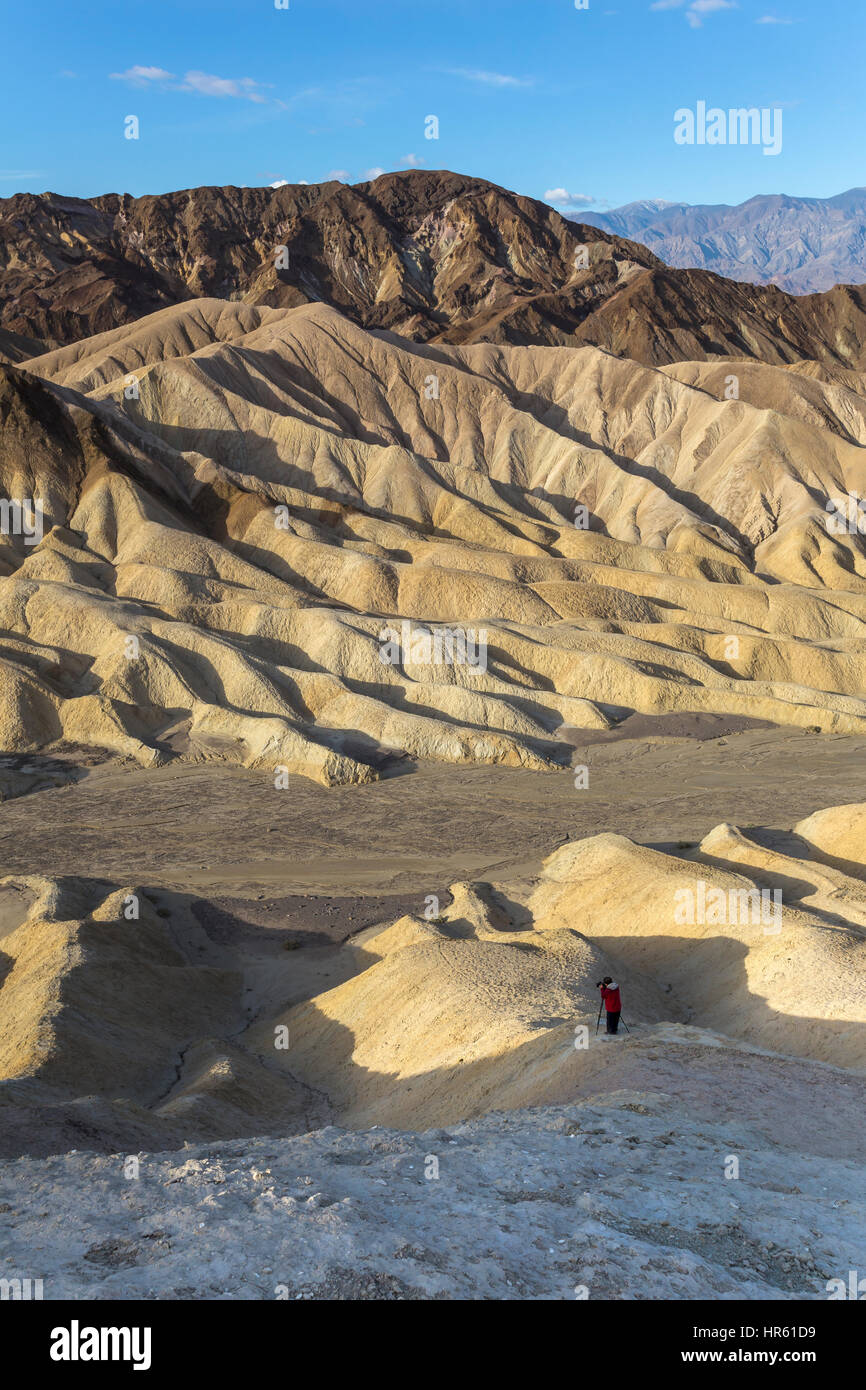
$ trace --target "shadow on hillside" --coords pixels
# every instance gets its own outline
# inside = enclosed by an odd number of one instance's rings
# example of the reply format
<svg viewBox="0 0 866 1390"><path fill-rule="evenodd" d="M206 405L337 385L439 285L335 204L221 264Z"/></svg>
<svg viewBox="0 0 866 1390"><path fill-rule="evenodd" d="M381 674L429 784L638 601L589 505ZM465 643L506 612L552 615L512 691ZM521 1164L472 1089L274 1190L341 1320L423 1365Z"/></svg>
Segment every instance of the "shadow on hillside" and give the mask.
<svg viewBox="0 0 866 1390"><path fill-rule="evenodd" d="M178 451L198 450L233 472L247 473L262 483L291 489L305 494L310 502L291 503L291 512L323 532L319 542L326 543L326 532L332 529L336 546L342 538L341 529L350 525L353 512L405 528L412 535L449 540L456 539L450 531L438 527L424 515L407 516L387 507L376 507L367 502L348 471L343 469L344 486L322 485L312 471L283 459L274 441L257 436L254 454L251 458L243 430L195 429L187 426L158 424L142 419L141 424ZM332 606L339 606L339 600L324 594L310 581L296 574L277 553L229 537L226 526L231 504L206 484L198 495L200 515L206 518L208 534L245 560L311 594L326 597ZM514 537L522 540L521 519L536 528L540 525L531 506L525 514L519 507L513 515L475 497L470 503L477 512ZM429 479L433 485L462 504L469 500L436 467L444 461L413 453L412 460L420 479ZM320 509L314 507L317 497L332 506ZM384 562L399 563L396 552Z"/></svg>
<svg viewBox="0 0 866 1390"><path fill-rule="evenodd" d="M781 901L787 905L798 905L803 899L816 892L816 888L809 880L768 868L744 863L736 859L701 852L691 857L695 864L715 866L726 871L745 876L760 889L777 890L782 894ZM856 924L842 914L830 912L810 902L805 909L818 928L852 934L866 938L866 927Z"/></svg>
<svg viewBox="0 0 866 1390"><path fill-rule="evenodd" d="M795 833L775 830L765 827L750 827L747 831L749 838L765 848L786 854L800 859L811 860L837 870L855 880L866 882L866 864L831 855L815 846Z"/></svg>
<svg viewBox="0 0 866 1390"><path fill-rule="evenodd" d="M491 1110L567 1102L616 1088L634 1088L638 1083L616 1048L639 1045L646 1023L624 997L624 1016L632 1032L605 1044L601 1053L595 1040L596 1012L584 1009L565 1025L552 1018L557 1037L548 1030L504 1053L447 1068L434 1068L406 1076L396 1054L394 1069L376 1072L356 1063L356 1040L351 1027L320 1014L320 1028L312 1025L315 1044L297 1070L327 1091L331 1085L339 1096L335 1120L351 1128L364 1128L374 1123L401 1129L458 1123ZM816 1055L830 1065L862 1067L866 1056L866 1026L845 1021L781 1014L749 991L746 964L748 949L741 942L723 938L707 943L665 937L588 938L609 955L636 970L644 969L636 955L653 954L654 969L646 972L658 985L680 972L687 955L692 978L709 977L722 989L724 1007L694 1000L689 1023L763 1049L806 1060ZM574 1027L581 1022L589 1028L590 1046L585 1051L574 1047ZM736 1082L736 1071L747 1063L730 1056L726 1078ZM756 1108L756 1096L749 1092L745 1114ZM851 1077L851 1081L863 1093L863 1078ZM688 1066L687 1049L683 1048L683 1065ZM282 1064L293 1065L288 1055Z"/></svg>
<svg viewBox="0 0 866 1390"><path fill-rule="evenodd" d="M303 933L304 904L292 904L296 920L258 920L252 903L246 913L207 905L193 894L141 889L153 909L138 922L83 922L80 958L69 962L52 1025L63 1065L0 1082L0 1113L8 1124L2 1152L52 1153L75 1146L103 1150L197 1142L237 1136L304 1132L298 1094L329 1098L336 1122L356 1129L376 1124L408 1129L455 1123L497 1109L564 1103L638 1085L626 1049L640 1048L648 1021L629 998L629 978L670 993L671 1017L769 1051L855 1068L866 1066L866 1024L779 1012L749 989L749 945L723 935L707 939L628 934L585 935L588 942L623 968L625 1017L632 1035L596 1043L596 1002L592 979L574 979L574 1016L566 1021L541 1012L531 1026L538 1035L507 1050L491 1032L491 1056L415 1071L395 1046L393 1066L376 1071L357 1063L355 1032L306 996L308 1013L299 1041L282 1050L257 1051L244 1038L250 1021L242 992L252 962L270 977L270 996L279 999L281 974L288 983L307 960L292 947L315 945ZM532 927L527 909L491 884L473 885L508 932ZM151 974L158 960L160 970L190 970L188 1007L163 1006ZM386 997L381 998L382 1037L412 1038L412 1013L398 1017ZM210 1058L217 1069L211 1089L192 1095L187 1106L161 1113L174 1093L184 1095ZM160 1040L143 1066L138 1037L142 1005L156 989L148 1026ZM326 991L359 973L358 956L336 952ZM90 1057L112 1056L117 1061L109 1084L90 1080ZM121 1026L123 1007L115 992L120 978L136 993L136 1017ZM110 886L103 880L68 880L69 891L91 885L95 902ZM461 918L446 933L456 943L474 929ZM589 1047L575 1047L575 1027L588 1028ZM417 1003L429 1006L424 979L417 980ZM741 1064L744 1054L730 1054L730 1078ZM400 905L384 901L369 908L371 915ZM494 950L520 950L521 943L495 943ZM277 1005L270 1017L276 1025L285 1011ZM197 1058L191 1074L185 1069L187 1054ZM73 1089L72 1076L81 1078L82 1096ZM209 1001L210 979L222 981ZM269 1035L266 1014L255 1021ZM430 986L447 989L447 975ZM219 1081L220 1068L228 1067L228 1082ZM150 1077L143 1091L134 1077ZM580 919L569 924L580 934Z"/></svg>

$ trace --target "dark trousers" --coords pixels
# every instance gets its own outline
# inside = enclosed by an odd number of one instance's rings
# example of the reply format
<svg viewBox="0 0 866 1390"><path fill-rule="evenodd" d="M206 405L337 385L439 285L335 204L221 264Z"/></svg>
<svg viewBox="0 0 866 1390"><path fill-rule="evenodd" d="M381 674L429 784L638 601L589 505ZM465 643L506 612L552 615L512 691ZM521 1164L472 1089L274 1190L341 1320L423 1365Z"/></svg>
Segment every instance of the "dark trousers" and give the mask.
<svg viewBox="0 0 866 1390"><path fill-rule="evenodd" d="M609 1011L606 1014L606 1030L608 1034L617 1034L621 1010Z"/></svg>

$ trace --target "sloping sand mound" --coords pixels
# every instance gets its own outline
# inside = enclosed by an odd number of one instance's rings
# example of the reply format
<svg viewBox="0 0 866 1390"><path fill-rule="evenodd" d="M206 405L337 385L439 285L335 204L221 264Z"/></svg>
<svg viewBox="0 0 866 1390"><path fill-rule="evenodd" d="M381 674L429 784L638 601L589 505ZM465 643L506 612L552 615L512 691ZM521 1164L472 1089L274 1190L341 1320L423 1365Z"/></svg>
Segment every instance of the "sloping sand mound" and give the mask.
<svg viewBox="0 0 866 1390"><path fill-rule="evenodd" d="M657 852L610 834L566 845L547 859L543 876L521 904L492 889L455 884L453 905L435 923L410 918L352 940L358 974L279 1017L292 1039L285 1059L295 1075L328 1094L342 1122L359 1127L380 1123L414 1128L450 1122L492 1109L545 1103L600 1075L595 1040L598 978L610 973L623 987L630 1024L639 1036L664 1020L692 1025L765 1049L866 1070L866 889L841 873L765 849L731 826L714 829L688 859ZM273 1021L255 1026L248 1041L264 1053L271 1039Z"/></svg>
<svg viewBox="0 0 866 1390"><path fill-rule="evenodd" d="M834 859L848 861L855 872L866 870L866 804L856 804L832 808L818 812L798 824L794 831L816 850Z"/></svg>
<svg viewBox="0 0 866 1390"><path fill-rule="evenodd" d="M359 1127L382 1122L421 1128L498 1106L533 1104L549 1073L569 1064L577 1027L594 1030L598 1006L594 982L615 967L607 955L575 931L516 931L494 924L497 915L470 885L454 885L455 902L439 923L407 918L388 928L366 932L351 943L359 958L357 976L281 1017L291 1036L285 1063L309 1084L327 1093L342 1121ZM653 1021L669 1016L661 989L635 977L634 992L642 1016ZM253 1031L249 1043L264 1050L274 1033L270 1022Z"/></svg>
<svg viewBox="0 0 866 1390"><path fill-rule="evenodd" d="M179 1146L192 1133L211 1139L271 1126L294 1132L317 1127L328 1110L305 1086L273 1073L230 1040L245 1026L242 965L215 949L187 904L173 895L170 908L156 906L142 891L77 879L60 881L25 879L0 882L7 931L0 944L0 1108L1 1152L54 1152L79 1144L101 1148L141 1144Z"/></svg>
<svg viewBox="0 0 866 1390"><path fill-rule="evenodd" d="M563 848L548 861L547 878L534 893L531 905L540 922L552 927L566 920L578 920L584 933L630 967L666 982L702 1026L770 1049L854 1067L866 1067L866 895L861 884L821 884L818 892L802 882L800 862L779 854L772 863L761 850L743 853L749 842L725 826L709 834L690 863L608 834Z"/></svg>
<svg viewBox="0 0 866 1390"><path fill-rule="evenodd" d="M46 884L23 924L2 939L5 960L0 1031L0 1072L7 1078L37 1075L42 1082L69 1090L85 1088L152 1102L175 1079L176 1040L224 1027L229 1021L239 982L227 973L187 962L148 900L129 889L100 894L98 886L75 880L70 884Z"/></svg>
<svg viewBox="0 0 866 1390"><path fill-rule="evenodd" d="M455 1123L492 1111L561 1103L615 1089L649 1088L653 1066L662 1067L665 1091L719 1048L749 1057L752 1072L765 1067L771 1089L785 1057L866 1074L866 886L838 867L840 842L829 834L813 858L803 835L738 830L722 824L692 850L665 854L611 834L565 844L549 856L539 879L500 885L456 883L448 907L432 920L410 914L366 928L340 946L292 941L279 935L207 929L193 899L82 880L6 880L0 886L4 923L0 1001L0 1105L3 1152L50 1152L69 1147L160 1146L254 1133L299 1133L334 1120L353 1129L380 1124L415 1130ZM598 1032L597 981L606 974L622 985L627 1032L614 1039ZM864 807L844 808L852 824L862 819Z"/></svg>

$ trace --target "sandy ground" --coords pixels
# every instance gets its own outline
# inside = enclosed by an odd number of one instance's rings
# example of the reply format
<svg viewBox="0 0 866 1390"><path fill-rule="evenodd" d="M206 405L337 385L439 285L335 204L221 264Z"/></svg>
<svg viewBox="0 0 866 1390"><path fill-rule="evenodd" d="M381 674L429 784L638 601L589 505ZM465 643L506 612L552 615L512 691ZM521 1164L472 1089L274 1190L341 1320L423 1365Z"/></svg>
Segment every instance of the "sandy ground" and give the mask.
<svg viewBox="0 0 866 1390"><path fill-rule="evenodd" d="M416 907L460 878L510 879L532 876L556 844L609 830L657 846L699 841L709 828L725 820L739 825L788 826L819 808L857 801L866 797L866 738L767 728L726 733L724 720L706 722L694 716L685 721L686 737L646 736L646 716L637 725L643 737L630 737L629 721L599 743L574 734L575 762L589 768L589 787L577 791L571 772L540 772L508 768L398 762L387 779L365 786L324 788L303 777L292 777L288 789L276 790L269 775L236 767L175 763L152 771L106 761L77 769L81 779L5 802L0 823L0 866L5 873L81 874L223 899L312 894L318 896L416 895Z"/></svg>

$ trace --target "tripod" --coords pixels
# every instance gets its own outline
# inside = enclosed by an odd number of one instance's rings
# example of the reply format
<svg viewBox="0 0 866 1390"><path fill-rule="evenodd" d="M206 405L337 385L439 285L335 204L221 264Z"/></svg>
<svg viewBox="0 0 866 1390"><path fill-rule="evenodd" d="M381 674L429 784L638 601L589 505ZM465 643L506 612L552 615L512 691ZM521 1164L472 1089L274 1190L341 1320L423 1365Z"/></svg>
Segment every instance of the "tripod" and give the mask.
<svg viewBox="0 0 866 1390"><path fill-rule="evenodd" d="M598 1034L604 1002L602 998L600 1005L596 1028L596 1035ZM630 1034L630 1030L621 1014L620 1015L620 1021L628 1034Z"/></svg>

